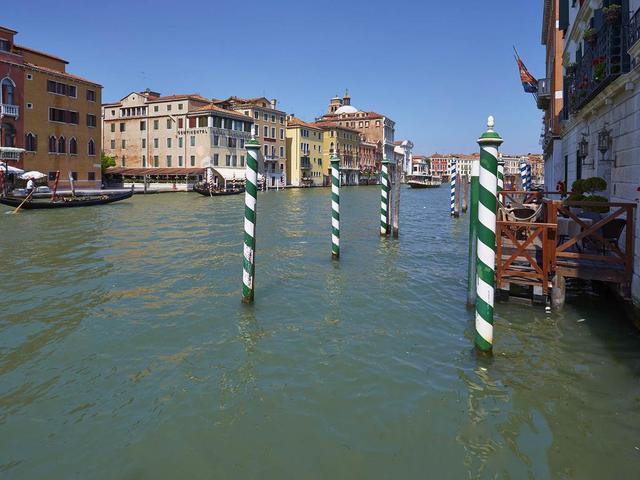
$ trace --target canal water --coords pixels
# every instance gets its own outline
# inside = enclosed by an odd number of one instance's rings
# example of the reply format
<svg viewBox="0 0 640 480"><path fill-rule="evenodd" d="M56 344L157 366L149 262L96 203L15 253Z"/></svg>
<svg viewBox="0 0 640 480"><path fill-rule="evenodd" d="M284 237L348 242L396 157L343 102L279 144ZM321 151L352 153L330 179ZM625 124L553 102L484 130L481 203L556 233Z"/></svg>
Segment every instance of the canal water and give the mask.
<svg viewBox="0 0 640 480"><path fill-rule="evenodd" d="M401 240L378 237L379 186L342 188L342 259L331 262L329 189L260 193L258 209L256 303L248 307L240 304L243 196L210 198L188 193L141 196L111 206L11 215L0 214L0 479L162 479L259 478L263 479L446 478L637 478L640 471L640 336L619 310L586 293L572 300L562 312L545 315L544 310L511 303L497 305L494 358L478 360L472 350L473 314L465 308L467 220L448 217L448 189L402 191Z"/></svg>

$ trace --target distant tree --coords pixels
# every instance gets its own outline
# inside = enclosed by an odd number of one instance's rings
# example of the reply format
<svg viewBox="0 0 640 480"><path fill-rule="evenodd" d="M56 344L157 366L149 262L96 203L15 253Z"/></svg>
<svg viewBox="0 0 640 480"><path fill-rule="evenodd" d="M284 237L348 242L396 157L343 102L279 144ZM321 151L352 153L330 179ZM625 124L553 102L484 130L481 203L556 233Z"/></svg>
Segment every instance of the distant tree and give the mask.
<svg viewBox="0 0 640 480"><path fill-rule="evenodd" d="M112 157L107 155L103 152L101 152L101 168L103 173L107 168L111 167L115 167L116 163L115 159Z"/></svg>

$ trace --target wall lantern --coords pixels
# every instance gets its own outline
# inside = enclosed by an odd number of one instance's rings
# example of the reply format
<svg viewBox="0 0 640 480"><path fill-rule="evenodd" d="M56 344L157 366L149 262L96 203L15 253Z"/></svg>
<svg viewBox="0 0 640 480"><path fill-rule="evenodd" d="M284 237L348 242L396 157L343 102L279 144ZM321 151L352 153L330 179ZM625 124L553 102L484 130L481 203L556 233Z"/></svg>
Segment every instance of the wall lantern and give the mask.
<svg viewBox="0 0 640 480"><path fill-rule="evenodd" d="M584 164L584 159L588 157L589 149L589 143L587 139L587 135L586 134L582 134L583 136L582 140L579 142L578 147L578 155L580 156Z"/></svg>
<svg viewBox="0 0 640 480"><path fill-rule="evenodd" d="M606 125L598 134L598 149L602 156L602 161L611 161L609 160L605 160L605 155L607 151L611 148L612 139L610 133L610 131L606 129Z"/></svg>

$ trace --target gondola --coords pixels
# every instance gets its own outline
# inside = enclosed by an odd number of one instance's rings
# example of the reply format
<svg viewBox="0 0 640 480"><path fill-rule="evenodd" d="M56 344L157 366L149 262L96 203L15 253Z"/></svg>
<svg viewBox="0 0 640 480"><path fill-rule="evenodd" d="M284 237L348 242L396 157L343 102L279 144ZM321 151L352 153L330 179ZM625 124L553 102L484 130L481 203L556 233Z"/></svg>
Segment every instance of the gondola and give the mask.
<svg viewBox="0 0 640 480"><path fill-rule="evenodd" d="M90 206L112 203L130 198L133 194L133 189L122 193L109 193L90 195L66 196L57 196L52 202L51 197L30 199L24 203L25 197L8 196L0 198L0 203L12 207L17 207L22 204L21 209L44 209L67 208Z"/></svg>
<svg viewBox="0 0 640 480"><path fill-rule="evenodd" d="M244 192L244 187L226 188L228 189L211 188L211 190L207 184L197 184L193 186L193 191L198 193L204 196L214 196L235 195L240 194Z"/></svg>

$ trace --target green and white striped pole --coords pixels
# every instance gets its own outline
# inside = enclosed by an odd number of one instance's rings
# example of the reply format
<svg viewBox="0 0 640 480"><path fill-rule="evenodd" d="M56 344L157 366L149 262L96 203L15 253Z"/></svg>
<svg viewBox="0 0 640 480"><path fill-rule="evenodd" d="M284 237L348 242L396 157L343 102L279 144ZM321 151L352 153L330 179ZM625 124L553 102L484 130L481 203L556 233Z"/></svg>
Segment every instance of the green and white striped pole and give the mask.
<svg viewBox="0 0 640 480"><path fill-rule="evenodd" d="M469 245L468 268L468 289L467 306L471 308L475 306L476 300L477 276L477 271L476 267L477 263L476 253L477 249L477 233L478 211L479 179L480 164L479 160L472 160L471 170L470 191L470 206L469 211L470 215L469 226Z"/></svg>
<svg viewBox="0 0 640 480"><path fill-rule="evenodd" d="M493 342L494 305L496 245L496 227L498 148L503 141L499 134L494 131L494 118L489 116L486 130L477 141L481 148L480 158L478 216L477 267L476 325L475 346L481 352L491 354Z"/></svg>
<svg viewBox="0 0 640 480"><path fill-rule="evenodd" d="M385 236L389 234L389 188L388 161L385 156L382 161L381 174L381 199L380 222L380 235Z"/></svg>
<svg viewBox="0 0 640 480"><path fill-rule="evenodd" d="M339 258L340 250L339 239L340 241L340 218L339 207L340 201L339 197L340 187L340 158L335 151L330 158L332 178L331 196L332 212L332 258L337 259Z"/></svg>
<svg viewBox="0 0 640 480"><path fill-rule="evenodd" d="M245 144L247 150L245 200L244 238L243 253L243 280L242 303L251 303L254 301L255 279L255 252L256 242L255 238L256 226L258 178L258 158L260 150L260 143L254 137Z"/></svg>
<svg viewBox="0 0 640 480"><path fill-rule="evenodd" d="M504 166L505 164L503 160L499 160L498 162L497 173L497 192L499 192L503 191L504 187Z"/></svg>

